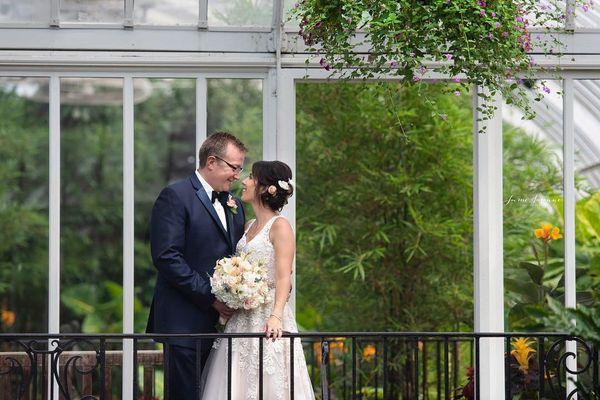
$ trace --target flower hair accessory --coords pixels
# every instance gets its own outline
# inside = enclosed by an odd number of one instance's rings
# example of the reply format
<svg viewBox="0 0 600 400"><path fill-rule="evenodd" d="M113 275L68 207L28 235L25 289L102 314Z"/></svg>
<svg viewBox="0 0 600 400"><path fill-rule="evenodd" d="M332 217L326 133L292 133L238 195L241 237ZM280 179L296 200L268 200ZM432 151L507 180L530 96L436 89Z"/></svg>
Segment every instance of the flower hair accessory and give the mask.
<svg viewBox="0 0 600 400"><path fill-rule="evenodd" d="M293 183L291 179L287 181L279 180L278 181L278 186L285 190L289 192L291 189L290 185Z"/></svg>
<svg viewBox="0 0 600 400"><path fill-rule="evenodd" d="M276 194L277 190L277 189L274 185L270 185L267 189L268 193L273 196Z"/></svg>

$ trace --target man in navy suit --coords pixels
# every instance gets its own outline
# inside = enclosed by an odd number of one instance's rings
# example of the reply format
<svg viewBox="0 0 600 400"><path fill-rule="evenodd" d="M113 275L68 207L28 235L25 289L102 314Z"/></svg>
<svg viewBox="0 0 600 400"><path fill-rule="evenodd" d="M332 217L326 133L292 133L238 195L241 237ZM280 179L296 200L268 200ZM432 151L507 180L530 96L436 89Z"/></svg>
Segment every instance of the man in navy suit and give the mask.
<svg viewBox="0 0 600 400"><path fill-rule="evenodd" d="M191 176L168 186L162 190L153 207L150 225L150 235L152 259L158 273L147 328L147 333L207 333L216 332L215 328L219 315L228 318L233 311L215 298L211 291L209 278L213 273L216 260L234 254L237 243L243 234L245 218L241 201L229 194L231 184L240 178L246 150L244 144L234 136L225 132L217 132L206 138L199 151L199 168ZM212 346L212 340L204 340L197 342L192 339L179 338L159 340L169 345L168 359L169 395L170 400L198 399L199 370L205 363Z"/></svg>

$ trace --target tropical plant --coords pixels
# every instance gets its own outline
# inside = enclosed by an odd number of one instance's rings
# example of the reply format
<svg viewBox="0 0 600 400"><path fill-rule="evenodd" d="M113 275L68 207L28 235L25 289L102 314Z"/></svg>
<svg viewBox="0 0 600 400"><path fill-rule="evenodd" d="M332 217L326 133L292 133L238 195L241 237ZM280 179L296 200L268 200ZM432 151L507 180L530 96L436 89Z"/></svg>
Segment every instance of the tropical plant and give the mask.
<svg viewBox="0 0 600 400"><path fill-rule="evenodd" d="M547 298L548 304L552 312L544 321L546 326L551 329L560 332L564 332L582 339L588 342L591 347L591 352L585 352L585 357L592 357L593 351L597 351L600 347L600 312L598 307L588 307L581 305L574 309L565 307L559 302L551 298ZM600 399L600 386L593 387L593 382L585 381L580 378L576 383L579 393L586 393L586 399L595 400Z"/></svg>

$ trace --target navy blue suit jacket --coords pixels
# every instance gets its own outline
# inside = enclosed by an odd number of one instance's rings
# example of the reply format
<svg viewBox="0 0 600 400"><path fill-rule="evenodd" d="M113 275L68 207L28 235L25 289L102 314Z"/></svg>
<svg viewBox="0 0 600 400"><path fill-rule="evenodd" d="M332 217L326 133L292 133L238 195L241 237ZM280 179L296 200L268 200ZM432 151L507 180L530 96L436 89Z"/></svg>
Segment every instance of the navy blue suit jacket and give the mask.
<svg viewBox="0 0 600 400"><path fill-rule="evenodd" d="M219 313L211 306L215 299L211 291L209 278L214 271L215 264L218 259L234 254L236 245L243 234L245 219L243 208L239 199L235 199L238 213L234 213L225 206L228 230L224 230L212 203L194 172L190 177L174 183L163 189L153 207L150 225L150 239L153 264L158 271L152 304L146 331L150 333L207 333L214 332ZM169 339L167 343L190 347L195 347L194 342L187 339Z"/></svg>

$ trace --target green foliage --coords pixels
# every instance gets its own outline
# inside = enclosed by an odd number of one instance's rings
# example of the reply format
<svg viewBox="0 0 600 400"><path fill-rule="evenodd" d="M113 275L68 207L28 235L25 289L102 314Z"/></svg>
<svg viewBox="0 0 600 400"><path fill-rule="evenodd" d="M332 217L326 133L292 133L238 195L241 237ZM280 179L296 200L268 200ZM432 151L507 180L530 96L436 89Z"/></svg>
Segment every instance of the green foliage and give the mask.
<svg viewBox="0 0 600 400"><path fill-rule="evenodd" d="M564 307L560 302L549 297L547 301L552 314L545 318L545 323L556 332L565 332L588 340L596 346L600 346L600 313L598 308L592 308L581 305L574 309Z"/></svg>
<svg viewBox="0 0 600 400"><path fill-rule="evenodd" d="M122 324L123 317L122 312L123 306L122 302L123 294L123 289L121 284L106 280L100 285L82 283L84 284L74 285L69 287L61 293L61 300L74 314L82 319L82 331L88 333L122 332L123 327ZM135 332L141 331L145 328L147 315L147 311L136 296L134 299L134 310Z"/></svg>
<svg viewBox="0 0 600 400"><path fill-rule="evenodd" d="M297 227L298 315L320 315L310 326L303 320L306 329L341 330L432 330L455 329L463 324L469 326L472 319L471 299L472 263L472 182L471 113L468 99L443 96L438 87L426 85L408 88L395 84L298 84ZM432 107L421 102L418 90L426 91L448 110L447 120L431 118Z"/></svg>
<svg viewBox="0 0 600 400"><path fill-rule="evenodd" d="M120 332L122 316L122 217L123 213L122 176L122 106L62 104L61 113L61 332ZM31 101L18 94L12 82L3 81L0 97L0 251L0 305L16 315L16 324L8 329L18 332L47 332L48 255L48 104ZM148 224L152 205L161 188L192 173L195 163L195 79L157 79L144 82L150 85L150 96L135 105L135 200L134 217L135 231L134 254L135 282L135 330L143 332L152 296L156 273L151 261L148 239ZM208 127L211 132L217 129L231 130L251 146L249 162L260 158L262 153L262 91L258 80L209 79L208 84L209 104Z"/></svg>
<svg viewBox="0 0 600 400"><path fill-rule="evenodd" d="M533 116L526 88L510 79L517 73L532 76L532 63L528 53L533 47L530 29L534 19L537 26L552 26L554 32L564 32L564 6L554 1L542 8L537 0L502 1L498 0L477 1L469 0L437 0L418 2L407 0L358 1L354 0L301 0L292 13L300 22L300 33L310 50L324 56L319 63L327 70L331 68L345 77L373 78L383 74L393 74L408 84L419 81L431 70L445 74L451 78L464 76L469 83L461 83L466 89L470 83L489 88L490 94L480 94L484 101L481 110L485 120L496 110L490 100L495 93L501 93L507 100L523 109L529 118ZM559 53L563 47L557 34L536 38L536 47L547 53ZM587 4L586 0L576 0L574 7ZM426 97L428 101L435 101L435 97ZM446 86L449 93L453 86ZM437 109L444 109L440 102Z"/></svg>
<svg viewBox="0 0 600 400"><path fill-rule="evenodd" d="M11 327L3 327L3 330L39 332L46 331L44 318L38 311L46 308L48 257L48 132L47 104L38 104L30 102L15 94L16 89L9 81L5 91L0 91L0 139L0 230L0 302L3 307L15 313L17 322ZM29 313L30 307L37 310L37 313Z"/></svg>

